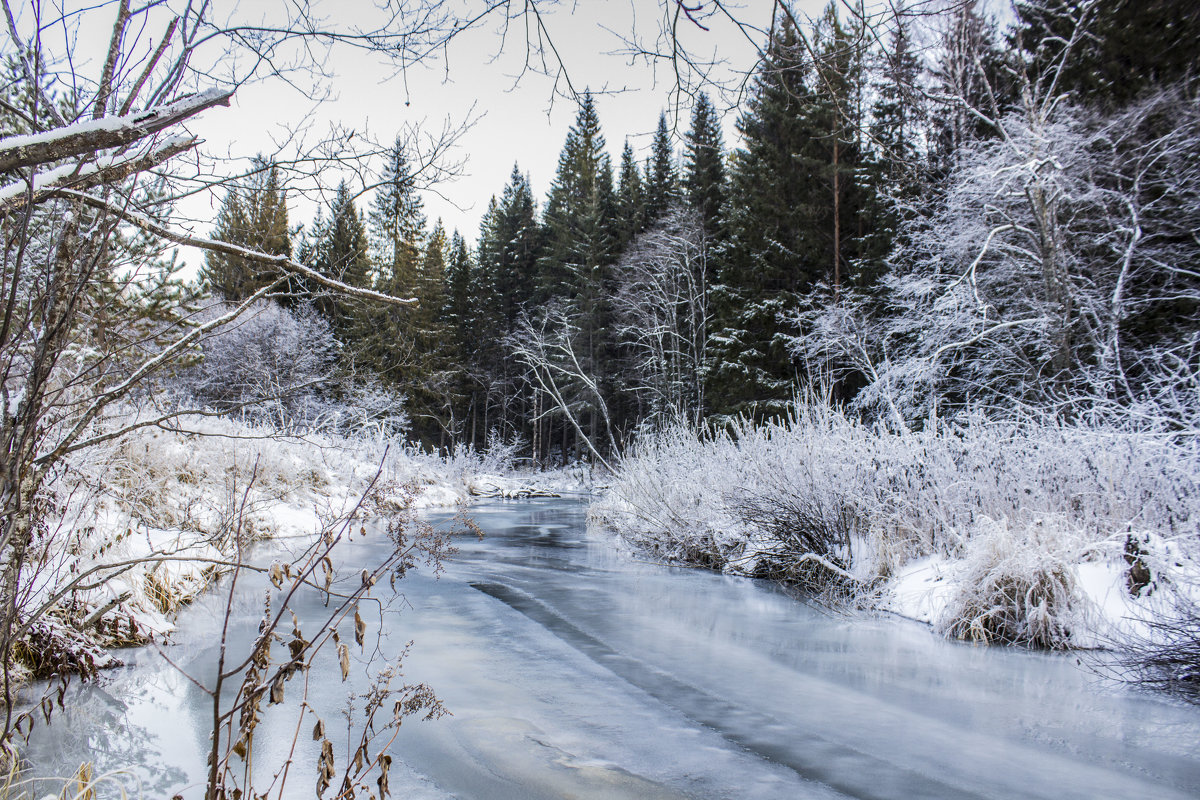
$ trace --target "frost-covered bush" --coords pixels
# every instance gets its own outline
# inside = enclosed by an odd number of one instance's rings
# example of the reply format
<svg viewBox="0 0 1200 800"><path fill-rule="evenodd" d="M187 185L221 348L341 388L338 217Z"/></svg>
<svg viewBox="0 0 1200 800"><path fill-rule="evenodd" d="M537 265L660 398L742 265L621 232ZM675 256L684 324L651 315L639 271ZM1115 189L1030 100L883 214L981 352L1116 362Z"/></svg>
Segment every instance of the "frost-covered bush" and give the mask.
<svg viewBox="0 0 1200 800"><path fill-rule="evenodd" d="M1145 685L1174 693L1194 703L1200 703L1200 605L1193 599L1184 596L1163 616L1150 622L1145 634L1121 643L1124 647L1119 666L1127 676Z"/></svg>
<svg viewBox="0 0 1200 800"><path fill-rule="evenodd" d="M1074 568L1081 551L1074 535L1036 524L1022 531L1014 531L1004 523L984 519L968 544L960 572L956 576L956 586L936 627L950 636L981 643L1013 644L1052 649L1066 648L1072 643L1072 626L1083 621L1084 601L1075 585Z"/></svg>
<svg viewBox="0 0 1200 800"><path fill-rule="evenodd" d="M631 545L667 559L703 565L739 574L777 576L823 590L833 575L862 595L886 602L886 583L921 558L958 566L950 577L962 591L944 599L931 622L950 634L1049 646L1063 646L1080 627L1095 624L1074 575L1081 563L1103 563L1122 576L1128 569L1124 545L1131 532L1152 532L1148 541L1168 543L1171 557L1147 560L1157 586L1167 591L1200 562L1200 458L1192 442L1110 429L969 419L957 424L932 423L918 432L860 423L826 407L799 409L789 421L698 435L678 427L639 444L620 466L607 494L592 506L592 519L618 532Z"/></svg>
<svg viewBox="0 0 1200 800"><path fill-rule="evenodd" d="M241 410L254 417L280 421L309 416L335 378L338 346L329 323L309 306L287 309L270 300L260 300L239 318L217 329L202 342L203 358L181 378L183 387L200 405L221 410ZM227 303L217 303L203 310L201 321L218 318L231 308Z"/></svg>
<svg viewBox="0 0 1200 800"><path fill-rule="evenodd" d="M347 436L378 435L389 437L406 432L411 424L403 395L385 385L373 374L346 374L339 364L339 345L328 321L311 307L303 305L289 309L267 299L254 304L242 317L215 330L203 343L201 360L181 375L175 386L193 406L232 412L251 423L270 425L274 430L290 432L321 431ZM228 310L228 305L220 302L202 312L201 320L217 318Z"/></svg>

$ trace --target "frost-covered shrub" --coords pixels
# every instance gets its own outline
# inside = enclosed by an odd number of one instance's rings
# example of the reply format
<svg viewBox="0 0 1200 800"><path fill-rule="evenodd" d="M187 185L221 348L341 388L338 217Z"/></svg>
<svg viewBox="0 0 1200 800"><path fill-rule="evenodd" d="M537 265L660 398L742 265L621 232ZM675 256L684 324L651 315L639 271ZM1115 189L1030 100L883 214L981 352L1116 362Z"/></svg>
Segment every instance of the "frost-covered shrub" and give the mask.
<svg viewBox="0 0 1200 800"><path fill-rule="evenodd" d="M858 535L858 512L846 497L819 490L810 475L785 481L765 492L760 488L756 494L734 495L731 499L732 512L747 526L758 533L763 544L753 575L779 580L818 593L844 594L852 590L857 582L849 571L852 565L852 542Z"/></svg>
<svg viewBox="0 0 1200 800"><path fill-rule="evenodd" d="M180 375L174 387L190 405L235 413L246 421L291 433L322 431L352 437L365 435L390 437L407 432L411 423L402 394L386 386L373 374L347 374L339 364L339 345L327 320L308 305L287 309L273 301L259 301L237 320L215 330L202 344L202 359ZM200 321L215 318L228 311L228 304L217 303L200 314Z"/></svg>
<svg viewBox="0 0 1200 800"><path fill-rule="evenodd" d="M1200 703L1200 604L1189 598L1181 597L1173 608L1163 616L1150 622L1145 634L1120 643L1123 649L1119 665L1123 672L1134 680L1150 687L1170 692L1195 703Z"/></svg>
<svg viewBox="0 0 1200 800"><path fill-rule="evenodd" d="M1067 648L1071 643L1073 623L1082 622L1083 602L1075 587L1074 567L1078 559L1078 549L1069 546L1072 535L1035 525L1021 532L1014 531L1004 523L983 519L968 545L961 570L956 577L956 587L936 627L949 636L981 643L1012 644L1053 649Z"/></svg>
<svg viewBox="0 0 1200 800"><path fill-rule="evenodd" d="M814 574L847 572L846 584L885 603L888 593L882 585L918 558L965 565L956 579L964 592L949 601L954 609L930 618L947 632L1048 646L1063 646L1079 627L1093 624L1075 578L1078 564L1103 561L1117 575L1128 571L1124 545L1131 532L1152 532L1147 542L1169 542L1170 558L1146 558L1156 575L1185 572L1200 563L1200 457L1191 441L1106 428L966 419L956 424L932 423L917 432L864 424L823 406L799 409L789 421L699 435L676 427L639 444L621 464L608 492L592 506L592 519L616 531L633 546L670 560L700 564L743 575L770 575L807 583Z"/></svg>
<svg viewBox="0 0 1200 800"><path fill-rule="evenodd" d="M182 376L182 386L199 405L222 410L239 410L254 418L276 422L310 416L334 381L338 347L329 323L307 305L288 310L271 300L260 300L239 318L217 329L203 341L201 361ZM218 303L202 311L201 322L221 316L231 310L228 304Z"/></svg>
<svg viewBox="0 0 1200 800"><path fill-rule="evenodd" d="M681 426L667 429L653 438L640 441L623 461L608 492L590 507L591 518L616 530L632 545L665 560L724 568L733 563L732 571L737 571L746 547L746 531L722 495L728 483L714 484L711 480L724 462L737 454L732 441L724 433L705 440Z"/></svg>
<svg viewBox="0 0 1200 800"><path fill-rule="evenodd" d="M411 419L405 408L406 399L402 394L386 386L376 377L370 374L346 379L340 396L334 399L311 398L304 417L312 430L334 433L345 437L387 439L403 435L411 426Z"/></svg>

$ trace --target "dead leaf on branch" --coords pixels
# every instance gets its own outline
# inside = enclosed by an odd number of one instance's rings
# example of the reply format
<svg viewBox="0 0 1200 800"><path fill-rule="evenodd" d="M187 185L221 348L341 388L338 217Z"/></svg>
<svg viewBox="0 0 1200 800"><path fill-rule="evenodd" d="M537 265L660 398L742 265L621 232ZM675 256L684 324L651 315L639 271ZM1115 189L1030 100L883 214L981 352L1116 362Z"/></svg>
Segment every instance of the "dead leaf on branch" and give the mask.
<svg viewBox="0 0 1200 800"><path fill-rule="evenodd" d="M318 763L317 794L319 798L328 788L335 774L335 767L332 741L325 739L322 742L322 751Z"/></svg>

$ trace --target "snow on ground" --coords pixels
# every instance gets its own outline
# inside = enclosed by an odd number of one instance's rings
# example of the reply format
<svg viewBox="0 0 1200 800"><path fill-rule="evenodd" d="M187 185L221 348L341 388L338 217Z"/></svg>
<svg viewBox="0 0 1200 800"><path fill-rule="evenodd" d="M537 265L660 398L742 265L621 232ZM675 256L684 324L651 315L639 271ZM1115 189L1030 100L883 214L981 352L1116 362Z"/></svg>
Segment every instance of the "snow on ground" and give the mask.
<svg viewBox="0 0 1200 800"><path fill-rule="evenodd" d="M171 430L149 426L76 458L52 485L51 520L40 543L40 558L26 578L32 589L26 613L42 610L43 648L81 649L84 641L96 667L113 663L101 648L141 643L171 635L174 615L227 569L237 546L269 539L314 536L332 521L353 513L369 489L373 497L358 513L370 514L372 504L427 508L463 505L478 497L522 497L585 489L588 476L579 469L542 474L514 472L507 453L488 456L463 448L444 458L405 447L402 442L380 438L319 435L286 438L230 419L197 416L181 418Z"/></svg>
<svg viewBox="0 0 1200 800"><path fill-rule="evenodd" d="M632 546L666 560L697 564L735 574L772 575L845 599L848 590L854 601L931 624L940 633L960 639L1051 647L1091 647L1154 639L1156 623L1200 600L1200 458L1192 445L1163 436L1122 431L980 420L903 433L863 425L827 409L801 409L792 420L701 437L679 428L643 444L622 464L609 489L591 506L590 517Z"/></svg>

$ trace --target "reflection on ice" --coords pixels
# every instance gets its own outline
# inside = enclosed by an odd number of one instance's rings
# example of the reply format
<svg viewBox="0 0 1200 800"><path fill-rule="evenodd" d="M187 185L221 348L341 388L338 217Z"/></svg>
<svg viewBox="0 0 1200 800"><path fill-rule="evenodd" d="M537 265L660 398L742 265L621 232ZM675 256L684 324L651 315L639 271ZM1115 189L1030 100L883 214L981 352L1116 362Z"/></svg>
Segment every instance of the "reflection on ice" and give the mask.
<svg viewBox="0 0 1200 800"><path fill-rule="evenodd" d="M832 616L800 604L767 584L629 561L584 529L584 506L576 500L491 503L475 513L488 538L466 541L440 581L419 572L396 584L405 597L370 624L381 626L384 654L416 642L405 664L405 681L431 683L454 716L430 723L406 722L393 745L392 795L422 798L746 798L1195 797L1200 791L1200 711L1103 683L1066 656L973 647L942 641L920 626L897 620ZM200 797L209 699L148 650L98 688L76 690L69 717L38 733L30 753L42 774L69 774L81 761L95 761L97 772L121 767L141 779L145 796ZM211 664L215 597L190 610L172 657L193 671ZM288 758L297 710L285 704L270 711L253 758L264 771ZM308 702L332 723L350 691L365 686L360 664L346 685L331 661L327 674L310 674ZM301 737L291 789L296 796L311 791L314 745ZM385 540L368 538L351 543L342 557L366 563ZM245 643L254 633L258 610L249 596L238 634Z"/></svg>

